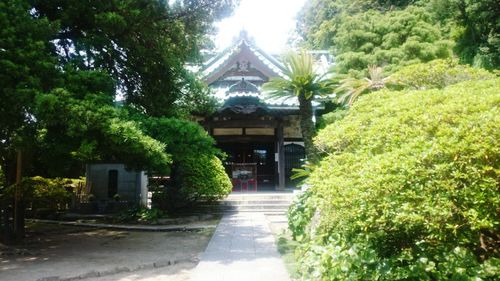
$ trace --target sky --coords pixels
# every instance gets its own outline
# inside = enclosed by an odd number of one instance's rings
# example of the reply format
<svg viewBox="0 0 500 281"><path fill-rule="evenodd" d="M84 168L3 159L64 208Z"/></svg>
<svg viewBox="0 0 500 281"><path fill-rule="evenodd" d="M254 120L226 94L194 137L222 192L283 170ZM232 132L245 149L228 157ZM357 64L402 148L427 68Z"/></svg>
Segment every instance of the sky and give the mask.
<svg viewBox="0 0 500 281"><path fill-rule="evenodd" d="M287 50L287 40L295 28L296 15L307 0L241 0L240 4L235 10L232 16L217 23L218 33L215 38L216 47L220 50L225 48L231 45L233 38L238 36L241 30L244 29L248 32L249 36L255 39L256 45L268 53L273 54L279 54Z"/></svg>

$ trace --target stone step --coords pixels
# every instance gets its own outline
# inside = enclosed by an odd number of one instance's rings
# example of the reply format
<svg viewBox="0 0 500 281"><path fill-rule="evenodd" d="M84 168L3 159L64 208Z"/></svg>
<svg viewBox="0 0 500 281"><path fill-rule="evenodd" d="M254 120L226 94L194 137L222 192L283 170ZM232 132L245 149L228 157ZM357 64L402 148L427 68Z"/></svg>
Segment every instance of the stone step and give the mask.
<svg viewBox="0 0 500 281"><path fill-rule="evenodd" d="M244 204L243 205L229 206L238 209L288 209L290 205L286 204Z"/></svg>
<svg viewBox="0 0 500 281"><path fill-rule="evenodd" d="M287 211L273 210L261 209L263 210L237 210L239 211L234 210L230 210L223 212L226 213L262 213L266 215L281 215L285 216Z"/></svg>
<svg viewBox="0 0 500 281"><path fill-rule="evenodd" d="M292 193L232 193L223 200L216 202L208 202L198 207L199 210L207 212L233 213L234 212L254 212L265 213L265 214L282 216L286 214L296 195Z"/></svg>
<svg viewBox="0 0 500 281"><path fill-rule="evenodd" d="M252 204L230 205L226 205L220 204L222 205L201 205L196 208L199 209L217 209L221 210L234 209L282 209L286 210L289 208L289 204Z"/></svg>
<svg viewBox="0 0 500 281"><path fill-rule="evenodd" d="M292 195L236 195L230 194L232 195L227 196L225 200L292 200L296 197Z"/></svg>
<svg viewBox="0 0 500 281"><path fill-rule="evenodd" d="M260 204L268 205L272 204L285 205L290 205L292 201L293 200L288 200L277 199L273 200L224 200L220 202L220 204L225 205L237 206L238 205L262 205Z"/></svg>

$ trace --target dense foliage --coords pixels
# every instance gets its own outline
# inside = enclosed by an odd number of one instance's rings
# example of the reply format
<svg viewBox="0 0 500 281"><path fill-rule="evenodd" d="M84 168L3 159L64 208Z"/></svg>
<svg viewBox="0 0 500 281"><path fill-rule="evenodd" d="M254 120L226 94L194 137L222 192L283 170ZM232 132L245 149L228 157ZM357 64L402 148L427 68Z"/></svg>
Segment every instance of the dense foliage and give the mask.
<svg viewBox="0 0 500 281"><path fill-rule="evenodd" d="M452 37L456 42L455 51L461 62L488 69L500 69L500 26L498 16L500 13L500 6L497 0L478 0L474 1L462 0L427 0L422 2L427 3L428 10L432 11L436 18L450 27Z"/></svg>
<svg viewBox="0 0 500 281"><path fill-rule="evenodd" d="M114 107L110 99L87 91L83 98L78 98L79 94L72 93L60 87L46 94L40 94L36 101L36 112L44 129L40 131L39 140L41 144L40 149L49 153L40 153L39 159L43 163L43 167L38 167L38 172L47 174L49 176L61 176L71 174L79 177L84 163L95 161L119 161L131 168L152 170L166 172L171 161L170 156L165 151L165 144L149 136L141 130L137 122L127 120L119 108Z"/></svg>
<svg viewBox="0 0 500 281"><path fill-rule="evenodd" d="M343 17L344 23L338 27L334 42L337 65L337 71L343 73L364 70L370 65L385 66L386 71L390 71L400 66L429 61L438 58L445 58L450 57L453 43L445 39L440 27L432 18L431 14L424 9L411 6L403 10L396 10L383 13L373 10Z"/></svg>
<svg viewBox="0 0 500 281"><path fill-rule="evenodd" d="M22 194L24 201L28 208L35 212L39 209L47 210L53 212L66 210L70 207L72 196L74 196L85 182L82 178L77 179L67 178L45 178L37 176L36 177L24 178L22 184L19 188L19 192ZM10 186L2 189L2 192L0 196L0 202L4 203L7 199L15 193L15 186Z"/></svg>
<svg viewBox="0 0 500 281"><path fill-rule="evenodd" d="M0 6L0 127L0 163L5 176L5 180L10 184L15 176L15 168L16 148L25 148L33 144L37 125L31 114L33 112L34 102L36 95L53 87L54 78L57 74L56 67L57 58L50 55L53 49L49 41L53 34L54 27L44 18L33 18L28 14L29 5L24 1L1 1Z"/></svg>
<svg viewBox="0 0 500 281"><path fill-rule="evenodd" d="M299 15L298 32L307 47L332 50L337 60L337 72L360 76L369 64L386 67L387 71L397 70L401 65L407 65L417 62L425 62L433 59L450 57L452 48L461 62L490 69L500 68L500 32L498 22L499 7L497 1L491 0L468 1L464 0L417 0L395 1L363 0L350 1L346 0L313 0L306 5Z"/></svg>
<svg viewBox="0 0 500 281"><path fill-rule="evenodd" d="M499 277L500 257L498 250L500 222L498 207L500 203L499 185L500 171L500 114L499 78L490 80L465 82L439 89L424 90L382 91L360 98L343 119L328 126L318 134L316 145L327 155L315 169L308 181L311 187L301 201L293 207L290 216L295 237L301 240L300 260L305 278L321 280L493 280Z"/></svg>
<svg viewBox="0 0 500 281"><path fill-rule="evenodd" d="M6 187L14 184L18 170L23 176L78 177L84 172L84 164L93 161L121 161L131 168L168 172L173 159L165 149L167 144L147 133L136 116L131 116L126 108L133 108L144 119L167 116L184 117L192 113L208 113L213 107L213 100L207 98L207 88L184 65L199 60L199 49L209 44L208 37L214 21L228 14L237 1L229 0L161 1L151 0L129 1L49 1L8 0L0 2L0 129L0 164L5 176L0 185ZM1 230L8 230L13 207L12 202L1 205L3 217ZM125 99L125 107L116 106L114 102L118 94ZM17 169L17 156L20 156L21 169ZM25 204L21 203L16 205L21 209Z"/></svg>
<svg viewBox="0 0 500 281"><path fill-rule="evenodd" d="M495 75L483 69L471 67L467 65L462 65L454 60L435 60L428 63L416 64L405 67L399 71L390 76L390 81L394 86L413 89L429 89L438 88L440 89L460 82L472 80L486 80L494 78Z"/></svg>
<svg viewBox="0 0 500 281"><path fill-rule="evenodd" d="M182 197L192 202L200 199L211 200L221 199L230 193L232 189L232 184L220 160L214 156L201 154L203 155L192 155L181 160L177 167L177 175L179 183L178 183L182 188L180 192Z"/></svg>
<svg viewBox="0 0 500 281"><path fill-rule="evenodd" d="M219 158L223 157L222 152L214 147L215 141L204 129L194 122L172 118L150 118L146 119L142 118L142 125L145 131L156 139L167 145L166 150L172 157L172 162L170 174L171 181L166 191L161 191L156 196L156 203L163 208L172 209L183 207L199 199L215 199L220 198L228 194L231 189L231 184L227 175Z"/></svg>
<svg viewBox="0 0 500 281"><path fill-rule="evenodd" d="M236 2L230 0L164 1L148 0L126 1L115 0L109 1L74 1L45 0L34 1L35 16L57 23L59 27L53 41L64 63L72 63L79 69L103 69L114 78L127 101L150 115L159 116L176 114L175 102L179 99L186 88L193 90L191 75L184 67L185 63L198 59L199 49L205 45L213 21L229 12Z"/></svg>

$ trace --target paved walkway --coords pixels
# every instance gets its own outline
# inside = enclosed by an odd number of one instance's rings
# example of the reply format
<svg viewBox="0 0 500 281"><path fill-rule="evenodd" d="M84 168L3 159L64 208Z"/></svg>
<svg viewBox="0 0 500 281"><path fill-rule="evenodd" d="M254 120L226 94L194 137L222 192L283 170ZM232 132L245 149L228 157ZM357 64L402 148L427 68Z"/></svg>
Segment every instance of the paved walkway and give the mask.
<svg viewBox="0 0 500 281"><path fill-rule="evenodd" d="M192 281L272 281L289 281L290 279L276 247L275 241L265 217L263 213L249 213L242 212L234 214L226 214L221 220L204 253L201 255L200 262L192 274Z"/></svg>

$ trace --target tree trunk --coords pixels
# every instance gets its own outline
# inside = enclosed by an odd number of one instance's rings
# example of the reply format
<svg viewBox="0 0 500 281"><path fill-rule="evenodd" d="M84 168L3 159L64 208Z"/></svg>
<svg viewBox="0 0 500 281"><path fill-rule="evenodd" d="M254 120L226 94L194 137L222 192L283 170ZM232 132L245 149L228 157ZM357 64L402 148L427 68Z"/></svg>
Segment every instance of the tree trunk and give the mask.
<svg viewBox="0 0 500 281"><path fill-rule="evenodd" d="M7 244L12 243L23 238L24 236L24 219L25 205L18 191L20 181L22 174L22 155L20 151L15 151L11 150L6 153L5 160L1 163L5 178L5 186L15 186L15 191L12 197L6 198L3 199L0 205L0 211L1 215L0 222L0 229L4 229L0 234L0 241Z"/></svg>
<svg viewBox="0 0 500 281"><path fill-rule="evenodd" d="M310 163L315 163L317 160L317 155L316 150L313 144L313 138L315 135L315 126L313 120L312 121L313 116L312 99L306 99L303 94L298 96L299 104L300 122L301 130L304 142L305 151L307 159Z"/></svg>

